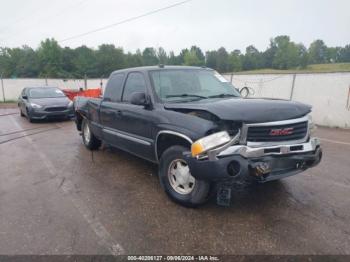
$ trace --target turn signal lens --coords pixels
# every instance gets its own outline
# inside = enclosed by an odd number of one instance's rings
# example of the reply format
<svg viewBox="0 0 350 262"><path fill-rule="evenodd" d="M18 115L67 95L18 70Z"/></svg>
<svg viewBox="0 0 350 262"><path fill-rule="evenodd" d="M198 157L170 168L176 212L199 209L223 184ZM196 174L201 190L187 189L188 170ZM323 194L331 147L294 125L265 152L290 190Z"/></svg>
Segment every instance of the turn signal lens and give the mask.
<svg viewBox="0 0 350 262"><path fill-rule="evenodd" d="M222 131L222 132L215 133L211 135L202 138L194 142L191 147L191 152L193 157L197 156L201 154L205 153L210 150L225 144L229 142L231 139L229 135L226 131Z"/></svg>

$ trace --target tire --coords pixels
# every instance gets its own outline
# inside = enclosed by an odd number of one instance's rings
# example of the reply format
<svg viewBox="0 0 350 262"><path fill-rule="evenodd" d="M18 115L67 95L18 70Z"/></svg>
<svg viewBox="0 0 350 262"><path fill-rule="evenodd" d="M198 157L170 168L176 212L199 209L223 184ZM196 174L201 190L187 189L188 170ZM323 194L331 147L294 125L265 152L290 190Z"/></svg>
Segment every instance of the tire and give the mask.
<svg viewBox="0 0 350 262"><path fill-rule="evenodd" d="M189 170L185 160L183 156L183 152L189 150L185 147L181 146L172 146L165 151L162 155L160 160L159 173L159 177L161 185L170 199L177 203L187 207L195 207L205 203L208 199L210 188L209 182L196 179L192 177ZM182 171L178 171L180 167ZM184 177L181 176L185 173Z"/></svg>
<svg viewBox="0 0 350 262"><path fill-rule="evenodd" d="M28 110L29 109L26 109L26 113L28 121L31 123L33 123L33 119L32 119Z"/></svg>
<svg viewBox="0 0 350 262"><path fill-rule="evenodd" d="M101 140L100 140L91 132L90 125L88 121L89 120L84 119L82 123L82 136L84 145L90 150L97 150L101 145Z"/></svg>
<svg viewBox="0 0 350 262"><path fill-rule="evenodd" d="M20 115L21 117L25 117L25 115L23 113L21 107L20 110Z"/></svg>

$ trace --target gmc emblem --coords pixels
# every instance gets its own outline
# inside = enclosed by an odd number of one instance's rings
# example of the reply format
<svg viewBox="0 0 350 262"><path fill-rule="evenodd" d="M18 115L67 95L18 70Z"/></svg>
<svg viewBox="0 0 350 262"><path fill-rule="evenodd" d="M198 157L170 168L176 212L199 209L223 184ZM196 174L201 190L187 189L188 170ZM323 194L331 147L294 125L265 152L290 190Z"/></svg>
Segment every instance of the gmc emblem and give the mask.
<svg viewBox="0 0 350 262"><path fill-rule="evenodd" d="M282 136L294 134L293 133L294 128L285 128L283 129L271 129L270 133L268 134L271 136Z"/></svg>

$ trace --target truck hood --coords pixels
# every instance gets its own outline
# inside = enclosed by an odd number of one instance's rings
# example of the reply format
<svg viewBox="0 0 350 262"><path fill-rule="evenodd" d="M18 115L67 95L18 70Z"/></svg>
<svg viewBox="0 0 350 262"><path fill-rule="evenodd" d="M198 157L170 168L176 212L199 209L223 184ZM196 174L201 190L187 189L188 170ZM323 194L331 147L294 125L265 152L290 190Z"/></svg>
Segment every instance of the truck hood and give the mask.
<svg viewBox="0 0 350 262"><path fill-rule="evenodd" d="M285 100L269 99L254 99L231 98L227 99L206 99L193 102L173 103L167 103L164 105L166 109L173 110L198 110L210 112L223 120L230 120L248 123L271 122L292 119L301 117L311 112L311 106L297 102Z"/></svg>

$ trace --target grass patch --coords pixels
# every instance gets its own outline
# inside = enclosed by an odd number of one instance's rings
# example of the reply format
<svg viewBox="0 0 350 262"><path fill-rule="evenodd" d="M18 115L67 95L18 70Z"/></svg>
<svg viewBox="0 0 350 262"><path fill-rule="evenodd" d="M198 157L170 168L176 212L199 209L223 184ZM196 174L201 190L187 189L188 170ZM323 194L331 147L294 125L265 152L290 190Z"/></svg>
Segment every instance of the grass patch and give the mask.
<svg viewBox="0 0 350 262"><path fill-rule="evenodd" d="M350 63L335 63L333 64L316 64L307 66L307 68L303 69L290 69L286 70L270 69L262 69L252 70L246 71L236 72L233 74L275 74L296 73L324 73L345 72L350 72Z"/></svg>
<svg viewBox="0 0 350 262"><path fill-rule="evenodd" d="M15 100L5 100L5 103L2 99L0 102L2 104L8 104L17 103L17 101Z"/></svg>

